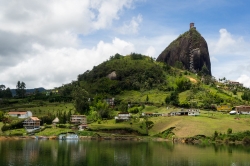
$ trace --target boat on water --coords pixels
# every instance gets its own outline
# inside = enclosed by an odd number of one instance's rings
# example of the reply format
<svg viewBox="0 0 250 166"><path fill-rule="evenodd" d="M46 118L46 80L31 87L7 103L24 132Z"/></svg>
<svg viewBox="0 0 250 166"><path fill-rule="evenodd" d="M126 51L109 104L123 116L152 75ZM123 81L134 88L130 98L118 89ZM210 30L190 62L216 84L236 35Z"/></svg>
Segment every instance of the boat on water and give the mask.
<svg viewBox="0 0 250 166"><path fill-rule="evenodd" d="M79 137L76 133L72 132L66 132L68 133L64 133L60 134L58 138L60 139L58 140L75 140L79 139Z"/></svg>

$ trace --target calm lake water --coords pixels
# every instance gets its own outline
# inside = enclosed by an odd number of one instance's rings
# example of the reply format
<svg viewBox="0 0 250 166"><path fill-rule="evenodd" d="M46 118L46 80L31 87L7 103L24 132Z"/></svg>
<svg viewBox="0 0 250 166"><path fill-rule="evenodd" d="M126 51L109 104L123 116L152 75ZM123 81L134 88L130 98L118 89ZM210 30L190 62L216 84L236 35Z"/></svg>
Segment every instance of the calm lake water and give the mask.
<svg viewBox="0 0 250 166"><path fill-rule="evenodd" d="M0 166L60 166L116 166L164 166L171 165L173 166L178 165L182 166L186 165L195 166L205 166L209 165L214 166L250 166L250 147L239 145L232 145L228 146L222 145L217 146L213 145L207 146L196 145L174 144L170 142L151 142L123 141L87 141L83 140L75 141L43 140L5 140L0 142Z"/></svg>

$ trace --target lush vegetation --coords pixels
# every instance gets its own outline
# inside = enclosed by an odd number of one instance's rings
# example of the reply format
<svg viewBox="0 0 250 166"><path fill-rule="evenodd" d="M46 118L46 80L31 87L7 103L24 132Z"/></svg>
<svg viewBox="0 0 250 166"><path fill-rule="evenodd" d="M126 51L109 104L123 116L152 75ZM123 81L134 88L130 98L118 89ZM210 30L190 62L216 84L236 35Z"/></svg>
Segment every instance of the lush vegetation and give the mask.
<svg viewBox="0 0 250 166"><path fill-rule="evenodd" d="M170 136L174 133L180 136L185 136L188 134L182 128L186 129L185 124L192 128L200 124L199 130L194 130L192 134L205 134L212 135L215 130L219 132L218 139L222 131L226 130L225 127L216 127L215 124L219 126L218 120L226 126L233 123L239 129L232 127L233 131L245 132L238 130L243 127L232 121L232 118L220 113L215 117L208 114L210 111L214 111L218 105L228 105L232 108L237 105L249 104L250 96L250 90L242 86L229 84L225 77L218 81L208 75L206 67L203 68L201 72L197 73L182 70L181 64L177 63L175 68L169 66L161 62L157 62L152 58L140 54L132 53L130 55L124 56L117 54L113 56L108 60L95 67L91 70L78 75L78 80L54 89L43 92L37 90L33 93L28 95L24 95L26 83L18 81L17 86L17 96L13 97L2 95L0 102L0 121L3 121L2 130L4 131L22 128L22 122L12 118L8 117L5 113L12 110L17 110L24 111L31 110L34 115L42 119L42 125L50 125L56 116L59 118L61 124L58 128L63 128L68 125L72 114L83 114L87 115L90 129L94 131L101 130L113 130L117 129L137 132L143 135L147 134L152 136L157 135L163 137ZM141 112L160 112L167 113L179 108L195 108L204 110L204 116L196 117L175 117L171 118L161 117L145 118L141 117ZM128 112L132 114L131 120L126 122L117 122L113 119L120 112ZM7 90L3 84L0 90L1 94L6 94ZM212 128L208 132L203 123ZM48 128L42 132L46 131L50 133L51 128Z"/></svg>

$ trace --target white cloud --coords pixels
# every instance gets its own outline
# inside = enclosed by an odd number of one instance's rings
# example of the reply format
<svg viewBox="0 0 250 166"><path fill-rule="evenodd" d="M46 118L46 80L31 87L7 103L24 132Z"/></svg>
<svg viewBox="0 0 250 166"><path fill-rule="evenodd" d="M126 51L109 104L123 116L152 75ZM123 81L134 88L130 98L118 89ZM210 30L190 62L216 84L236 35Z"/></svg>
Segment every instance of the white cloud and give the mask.
<svg viewBox="0 0 250 166"><path fill-rule="evenodd" d="M118 0L120 1L114 0L107 1L105 0L94 0L91 6L93 9L98 11L98 15L94 18L96 18L96 20L93 25L94 29L99 29L104 28L111 25L113 19L114 20L119 19L118 13L124 8L128 8L131 6L132 0Z"/></svg>
<svg viewBox="0 0 250 166"><path fill-rule="evenodd" d="M142 54L152 57L155 57L156 55L156 51L154 47L150 46L151 47L148 47L145 53ZM157 54L157 56L158 56L158 55Z"/></svg>
<svg viewBox="0 0 250 166"><path fill-rule="evenodd" d="M235 56L235 55L239 56L243 56L250 53L250 48L249 50L250 44L250 43L248 43L245 41L244 41L243 37L240 37L232 35L232 34L225 29L220 29L219 31L220 33L220 35L219 39L215 41L211 41L209 44L210 53L213 55L222 56L227 56L227 57L232 55Z"/></svg>
<svg viewBox="0 0 250 166"><path fill-rule="evenodd" d="M237 80L238 82L243 83L244 86L246 87L250 87L250 77L247 75L244 74L240 76Z"/></svg>
<svg viewBox="0 0 250 166"><path fill-rule="evenodd" d="M119 18L119 13L125 8L130 8L133 1L131 0L122 0L118 1L114 0L70 0L72 1L64 0L56 0L52 1L46 0L41 1L37 0L30 1L26 0L21 1L17 1L10 0L1 3L0 11L1 15L0 20L2 24L0 26L1 30L9 31L17 33L27 33L35 35L39 33L47 34L64 32L65 30L69 30L73 32L78 33L86 34L91 31L105 28L111 25L112 21Z"/></svg>
<svg viewBox="0 0 250 166"><path fill-rule="evenodd" d="M229 32L225 29L220 29L220 35L218 39L214 39L209 42L208 41L210 54L212 65L212 74L217 78L221 78L225 77L230 80L235 81L233 80L237 80L242 83L246 86L249 87L249 80L245 78L250 77L250 70L249 72L250 64L249 56L250 54L250 43L246 42L243 37L234 35Z"/></svg>
<svg viewBox="0 0 250 166"><path fill-rule="evenodd" d="M0 55L1 83L8 87L15 88L15 85L18 80L26 82L27 88L32 88L42 86L46 88L52 88L76 79L78 74L84 73L86 69L91 69L93 65L97 65L116 53L127 54L134 51L134 45L118 38L114 38L110 43L101 41L96 35L94 41L99 41L94 43L97 45L88 49L81 45L90 41L83 41L84 37L95 32L100 29L104 30L110 28L114 20L119 20L122 13L125 9L130 9L134 0L122 0L118 1L114 0L52 0L54 1L46 0L41 1L39 0L24 0L20 1L10 0L8 1L0 1ZM78 36L84 36L83 38Z"/></svg>
<svg viewBox="0 0 250 166"><path fill-rule="evenodd" d="M98 65L109 58L112 54L119 53L125 55L135 51L133 44L117 38L112 40L112 43L107 43L100 41L97 46L90 49L79 49L67 47L58 49L47 49L43 46L36 43L32 45L33 52L34 54L30 55L16 66L7 69L3 72L0 73L1 80L6 80L6 86L10 86L14 88L17 81L19 80L25 82L28 88L40 87L43 86L46 88L53 88L72 81L77 79L78 74L82 74L87 70L92 68L93 66Z"/></svg>
<svg viewBox="0 0 250 166"><path fill-rule="evenodd" d="M140 24L141 23L143 19L142 20L142 15L138 15L137 17L133 17L131 21L129 23L125 23L122 27L118 28L118 31L122 34L134 34L138 33Z"/></svg>

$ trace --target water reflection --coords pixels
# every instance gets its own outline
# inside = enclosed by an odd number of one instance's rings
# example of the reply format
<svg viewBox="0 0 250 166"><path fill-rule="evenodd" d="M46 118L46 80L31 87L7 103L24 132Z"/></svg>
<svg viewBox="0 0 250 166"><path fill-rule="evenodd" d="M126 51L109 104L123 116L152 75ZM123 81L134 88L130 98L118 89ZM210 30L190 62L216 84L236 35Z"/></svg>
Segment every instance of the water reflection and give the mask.
<svg viewBox="0 0 250 166"><path fill-rule="evenodd" d="M76 165L101 166L103 165L108 166L139 166L141 165L146 166L177 165L250 165L249 155L250 153L250 147L239 145L213 145L209 146L176 144L172 144L171 142L147 142L125 141L89 141L67 140L12 140L6 141L0 141L0 166L15 165L23 165L60 166L78 166Z"/></svg>

